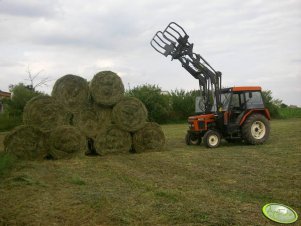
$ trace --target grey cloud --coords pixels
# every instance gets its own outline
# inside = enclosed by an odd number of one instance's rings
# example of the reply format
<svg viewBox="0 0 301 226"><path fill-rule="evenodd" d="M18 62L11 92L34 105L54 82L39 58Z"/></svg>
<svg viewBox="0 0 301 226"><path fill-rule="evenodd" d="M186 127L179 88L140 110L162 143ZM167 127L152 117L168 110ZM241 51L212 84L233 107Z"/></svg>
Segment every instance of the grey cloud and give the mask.
<svg viewBox="0 0 301 226"><path fill-rule="evenodd" d="M13 16L37 17L49 17L53 16L58 13L59 9L59 6L57 1L53 0L41 0L43 1L37 0L28 0L24 1L20 0L1 0L0 3L0 14L8 15Z"/></svg>

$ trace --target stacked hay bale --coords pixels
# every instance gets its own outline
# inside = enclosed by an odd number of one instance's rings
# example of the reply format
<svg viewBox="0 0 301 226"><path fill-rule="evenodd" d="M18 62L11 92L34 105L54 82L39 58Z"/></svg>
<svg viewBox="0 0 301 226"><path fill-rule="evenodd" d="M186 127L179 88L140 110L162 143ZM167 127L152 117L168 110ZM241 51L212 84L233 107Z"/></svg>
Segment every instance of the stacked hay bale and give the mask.
<svg viewBox="0 0 301 226"><path fill-rule="evenodd" d="M144 127L137 131L133 136L133 146L136 152L138 153L148 151L157 150L163 147L165 143L165 136L159 124L152 122L147 122Z"/></svg>
<svg viewBox="0 0 301 226"><path fill-rule="evenodd" d="M69 113L75 113L82 109L86 108L88 106L89 100L89 91L88 82L83 78L79 76L69 74L62 77L55 82L51 95L54 98L60 103L66 107L69 111Z"/></svg>
<svg viewBox="0 0 301 226"><path fill-rule="evenodd" d="M47 153L45 142L45 137L43 132L37 128L33 126L21 125L12 130L5 138L4 141L5 151L14 155L20 159L32 160L37 159L41 159L45 157Z"/></svg>
<svg viewBox="0 0 301 226"><path fill-rule="evenodd" d="M129 153L130 151L139 152L160 150L164 147L165 141L164 133L158 124L147 122L147 110L141 101L133 97L124 97L124 86L121 79L116 73L109 71L103 71L96 74L89 83L85 79L75 75L66 75L57 80L54 85L51 96L39 96L34 98L28 102L24 110L23 121L25 125L17 128L9 134L5 140L5 150L14 154L19 158L30 159L36 159L50 156L56 159L67 158L71 158L75 156L82 156L87 150L101 155L109 153Z"/></svg>
<svg viewBox="0 0 301 226"><path fill-rule="evenodd" d="M83 156L86 145L86 141L84 136L83 135L76 127L68 125L64 125L66 126L60 126L51 131L49 138L48 150L50 155L55 159L70 158L74 157L75 156Z"/></svg>

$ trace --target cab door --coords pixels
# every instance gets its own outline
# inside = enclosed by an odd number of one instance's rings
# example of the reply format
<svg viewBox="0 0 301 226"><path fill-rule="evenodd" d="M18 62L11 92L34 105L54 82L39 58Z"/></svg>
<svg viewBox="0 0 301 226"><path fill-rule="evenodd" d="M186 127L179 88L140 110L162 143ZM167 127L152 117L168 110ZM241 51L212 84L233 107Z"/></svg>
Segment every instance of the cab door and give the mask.
<svg viewBox="0 0 301 226"><path fill-rule="evenodd" d="M229 120L230 124L239 124L240 119L241 119L244 114L246 110L246 106L245 104L246 102L245 97L245 93L243 92L233 92L232 95L229 107Z"/></svg>

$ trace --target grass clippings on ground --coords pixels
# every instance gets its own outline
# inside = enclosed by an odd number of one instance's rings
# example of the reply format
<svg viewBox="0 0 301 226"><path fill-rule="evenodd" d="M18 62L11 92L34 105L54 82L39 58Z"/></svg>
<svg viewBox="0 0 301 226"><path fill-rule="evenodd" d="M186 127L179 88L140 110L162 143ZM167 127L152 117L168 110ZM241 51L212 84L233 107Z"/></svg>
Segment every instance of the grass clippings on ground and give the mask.
<svg viewBox="0 0 301 226"><path fill-rule="evenodd" d="M52 224L63 225L212 225L277 225L263 216L261 209L266 203L273 202L282 203L291 207L299 214L301 213L300 199L301 189L300 173L301 157L301 119L271 121L271 137L264 145L256 146L241 144L231 144L224 142L216 149L208 149L203 146L186 146L184 139L187 125L183 124L161 126L167 138L166 151L123 155L111 155L52 161L23 161L19 163L11 170L9 174L5 174L0 183L0 203L6 203L0 206L0 225L48 225ZM26 175L25 180L17 182L13 179ZM20 183L27 184L20 187ZM298 225L299 220L293 225Z"/></svg>

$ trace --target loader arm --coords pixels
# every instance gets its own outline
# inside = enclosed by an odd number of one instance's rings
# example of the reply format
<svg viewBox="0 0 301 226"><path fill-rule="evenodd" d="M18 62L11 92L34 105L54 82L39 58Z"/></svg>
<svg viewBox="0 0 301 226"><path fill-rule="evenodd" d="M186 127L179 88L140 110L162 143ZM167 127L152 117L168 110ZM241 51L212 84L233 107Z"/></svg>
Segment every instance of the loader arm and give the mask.
<svg viewBox="0 0 301 226"><path fill-rule="evenodd" d="M163 32L159 31L155 34L150 43L153 48L158 52L166 57L171 55L171 60L179 60L181 64L193 77L199 81L200 92L202 103L203 112L208 113L217 112L220 106L221 101L220 100L221 78L221 72L215 71L207 61L199 54L193 53L193 43L189 43L188 40L189 37L183 28L174 22L171 22L165 29Z"/></svg>

